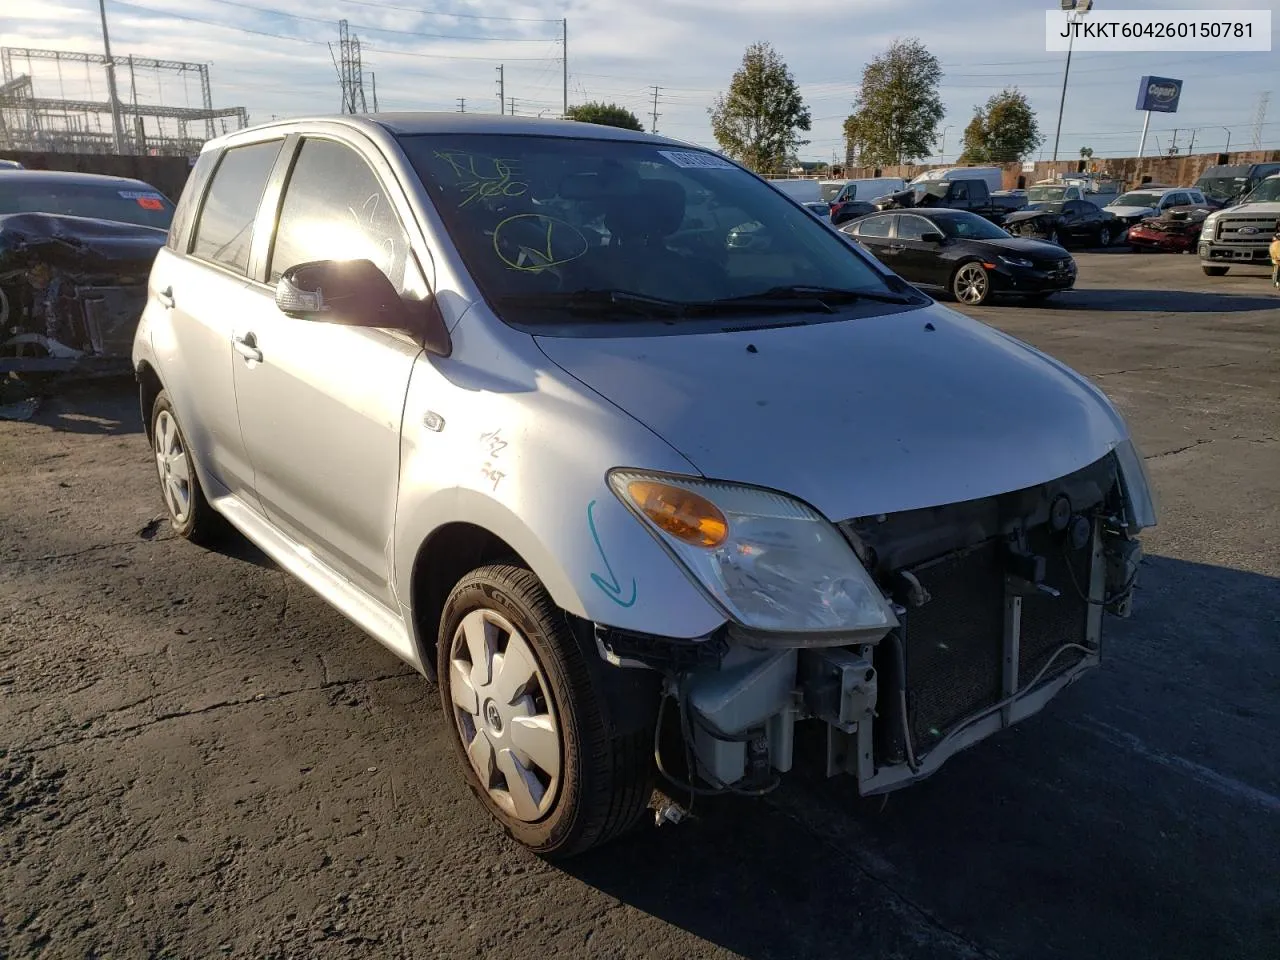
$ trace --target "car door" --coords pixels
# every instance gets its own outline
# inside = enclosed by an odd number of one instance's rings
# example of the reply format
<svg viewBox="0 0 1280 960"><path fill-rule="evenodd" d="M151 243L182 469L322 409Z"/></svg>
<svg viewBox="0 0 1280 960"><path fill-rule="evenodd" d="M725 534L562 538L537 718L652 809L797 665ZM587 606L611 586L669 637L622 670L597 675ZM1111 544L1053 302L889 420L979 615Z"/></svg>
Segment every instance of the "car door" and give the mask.
<svg viewBox="0 0 1280 960"><path fill-rule="evenodd" d="M894 265L896 250L891 236L894 214L885 213L865 217L855 222L850 231L861 245L879 260L891 269L896 269Z"/></svg>
<svg viewBox="0 0 1280 960"><path fill-rule="evenodd" d="M277 174L276 198L269 190L264 220L277 213L274 239L262 255L253 289L256 303L235 319L236 342L235 383L241 429L254 472L255 489L269 521L374 598L394 609L390 552L398 484L401 417L411 371L421 345L402 332L291 318L276 308L274 288L283 271L296 264L327 259L371 259L405 296L420 299L428 293L390 191L400 191L385 163L378 174L353 143L322 137L305 137Z"/></svg>
<svg viewBox="0 0 1280 960"><path fill-rule="evenodd" d="M947 265L943 263L940 253L941 244L934 242L925 242L923 238L926 234L943 232L937 226L923 216L904 213L897 216L895 243L898 248L893 261L893 269L906 279L918 283L934 284L945 283L947 278Z"/></svg>
<svg viewBox="0 0 1280 960"><path fill-rule="evenodd" d="M247 275L255 217L269 177L285 140L279 138L228 148L221 156L199 206L190 242L179 257L159 256L163 268L151 278L158 299L169 315L170 340L154 342L168 390L179 413L187 439L207 481L206 495L215 499L229 493L252 503L253 474L238 422L233 377L232 327L234 319L250 306L254 300Z"/></svg>

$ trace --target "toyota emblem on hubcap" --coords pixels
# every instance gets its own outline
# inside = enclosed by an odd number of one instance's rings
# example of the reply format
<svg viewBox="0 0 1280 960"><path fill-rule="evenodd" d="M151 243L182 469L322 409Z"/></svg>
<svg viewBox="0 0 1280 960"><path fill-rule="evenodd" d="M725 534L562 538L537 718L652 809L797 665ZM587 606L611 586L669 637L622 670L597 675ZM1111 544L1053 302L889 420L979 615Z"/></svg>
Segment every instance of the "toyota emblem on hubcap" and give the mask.
<svg viewBox="0 0 1280 960"><path fill-rule="evenodd" d="M492 700L488 700L484 706L484 713L485 719L489 727L495 732L501 732L502 726L502 719L496 703Z"/></svg>

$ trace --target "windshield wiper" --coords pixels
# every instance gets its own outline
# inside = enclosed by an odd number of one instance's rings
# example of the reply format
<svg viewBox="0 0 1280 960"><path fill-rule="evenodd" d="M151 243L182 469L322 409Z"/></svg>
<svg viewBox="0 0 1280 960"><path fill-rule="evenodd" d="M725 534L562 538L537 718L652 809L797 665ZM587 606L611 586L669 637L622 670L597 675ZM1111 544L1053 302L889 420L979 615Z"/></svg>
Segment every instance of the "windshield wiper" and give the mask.
<svg viewBox="0 0 1280 960"><path fill-rule="evenodd" d="M816 285L782 285L744 296L724 299L710 302L718 304L744 303L752 301L775 301L788 302L808 300L819 303L829 311L833 304L849 303L864 299L897 304L908 304L911 300L892 294L861 290L854 290Z"/></svg>
<svg viewBox="0 0 1280 960"><path fill-rule="evenodd" d="M648 317L660 317L683 316L689 303L665 299L617 289L585 289L573 291L505 295L495 298L499 305L518 307L596 311L610 307L624 307Z"/></svg>

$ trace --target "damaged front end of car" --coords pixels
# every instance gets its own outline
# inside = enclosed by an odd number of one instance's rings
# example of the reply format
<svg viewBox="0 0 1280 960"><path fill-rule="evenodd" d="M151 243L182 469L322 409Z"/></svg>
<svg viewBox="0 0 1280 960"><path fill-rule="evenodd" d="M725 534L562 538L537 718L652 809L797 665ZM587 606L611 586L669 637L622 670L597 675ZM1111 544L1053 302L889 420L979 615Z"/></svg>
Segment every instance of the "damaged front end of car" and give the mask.
<svg viewBox="0 0 1280 960"><path fill-rule="evenodd" d="M1134 248L1176 252L1194 251L1204 222L1210 211L1203 207L1184 207L1170 209L1158 217L1145 218L1128 230L1127 242Z"/></svg>
<svg viewBox="0 0 1280 960"><path fill-rule="evenodd" d="M1056 235L1062 224L1062 216L1048 212L1022 211L1010 214L1005 220L1003 225L1007 232L1016 237L1041 240L1048 240Z"/></svg>
<svg viewBox="0 0 1280 960"><path fill-rule="evenodd" d="M856 560L856 567L823 587L807 626L827 617L840 628L787 631L745 625L782 612L770 581L786 564L768 570L771 549L799 547L814 532L769 522L755 535L724 539L728 549L713 574L755 608L735 611L717 589L707 592L732 615L729 623L696 642L651 637L596 625L595 640L600 656L616 666L655 669L664 675L662 716L673 718L654 745L658 767L680 791L758 794L773 788L794 765L798 739L817 735L827 775L852 774L862 795L884 794L931 775L952 755L1041 710L1058 693L1100 662L1103 614L1128 617L1142 554L1137 532L1156 523L1155 508L1140 454L1127 438L1100 459L1064 477L995 496L890 514L854 517L829 525ZM690 536L722 537L721 522L698 502L676 502L668 514L640 508L690 543ZM800 516L789 499L776 495L775 514ZM837 562L835 545L827 543L814 568ZM693 491L719 503L727 501L713 489ZM786 576L800 584L805 574L789 566ZM731 510L723 511L730 531L736 522Z"/></svg>
<svg viewBox="0 0 1280 960"><path fill-rule="evenodd" d="M70 371L127 370L134 332L146 301L147 280L155 255L167 240L165 230L112 221L39 213L0 215L0 373L61 373Z"/></svg>

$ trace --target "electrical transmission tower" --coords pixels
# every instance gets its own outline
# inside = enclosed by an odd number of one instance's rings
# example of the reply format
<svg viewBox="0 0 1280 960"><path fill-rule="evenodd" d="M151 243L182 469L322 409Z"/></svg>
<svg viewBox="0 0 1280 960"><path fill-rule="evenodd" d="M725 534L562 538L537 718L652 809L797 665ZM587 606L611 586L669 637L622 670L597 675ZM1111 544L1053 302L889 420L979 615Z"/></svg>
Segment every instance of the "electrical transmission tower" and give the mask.
<svg viewBox="0 0 1280 960"><path fill-rule="evenodd" d="M1264 123L1270 99L1271 94L1268 90L1260 95L1253 127L1253 150L1262 150Z"/></svg>
<svg viewBox="0 0 1280 960"><path fill-rule="evenodd" d="M651 115L651 134L656 134L657 120L661 114L658 112L659 92L661 88L655 84L652 88L653 94L653 103Z"/></svg>
<svg viewBox="0 0 1280 960"><path fill-rule="evenodd" d="M341 91L341 112L354 114L367 112L367 107L363 83L363 77L359 37L349 33L348 21L344 19L339 21L339 53L335 59L332 42L329 47L339 79Z"/></svg>

